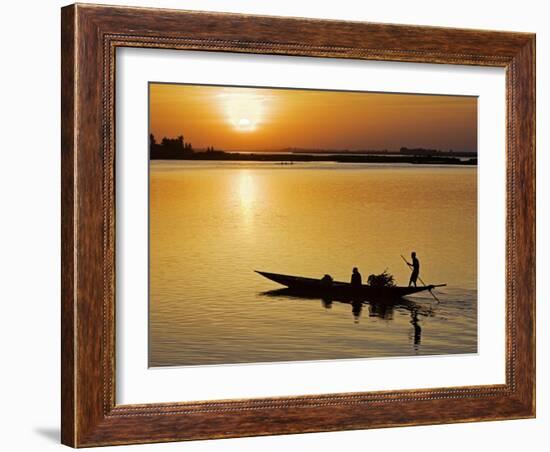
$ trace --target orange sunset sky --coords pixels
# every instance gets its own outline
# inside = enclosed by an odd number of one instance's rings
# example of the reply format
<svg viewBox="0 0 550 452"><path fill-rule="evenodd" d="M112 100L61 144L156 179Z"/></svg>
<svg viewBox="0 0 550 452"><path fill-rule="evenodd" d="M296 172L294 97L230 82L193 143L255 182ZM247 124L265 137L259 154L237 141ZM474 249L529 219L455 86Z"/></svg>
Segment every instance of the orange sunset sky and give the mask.
<svg viewBox="0 0 550 452"><path fill-rule="evenodd" d="M175 137L181 135L197 149L213 146L221 150L273 150L289 148L366 150L397 150L402 147L418 147L460 151L477 151L477 98L451 96L285 89L251 88L150 83L150 131L159 142L163 137Z"/></svg>

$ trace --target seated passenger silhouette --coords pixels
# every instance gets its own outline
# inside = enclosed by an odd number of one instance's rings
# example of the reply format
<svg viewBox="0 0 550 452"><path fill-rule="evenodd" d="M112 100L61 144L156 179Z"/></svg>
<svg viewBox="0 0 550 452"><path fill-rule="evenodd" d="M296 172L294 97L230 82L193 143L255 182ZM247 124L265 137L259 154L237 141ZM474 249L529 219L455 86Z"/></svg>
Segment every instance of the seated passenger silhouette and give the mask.
<svg viewBox="0 0 550 452"><path fill-rule="evenodd" d="M325 274L321 280L321 282L322 286L326 287L330 287L331 286L333 282L333 278L328 274Z"/></svg>
<svg viewBox="0 0 550 452"><path fill-rule="evenodd" d="M354 267L353 270L351 278L351 284L352 288L357 289L361 288L362 284L362 278L360 273L359 272L357 267Z"/></svg>

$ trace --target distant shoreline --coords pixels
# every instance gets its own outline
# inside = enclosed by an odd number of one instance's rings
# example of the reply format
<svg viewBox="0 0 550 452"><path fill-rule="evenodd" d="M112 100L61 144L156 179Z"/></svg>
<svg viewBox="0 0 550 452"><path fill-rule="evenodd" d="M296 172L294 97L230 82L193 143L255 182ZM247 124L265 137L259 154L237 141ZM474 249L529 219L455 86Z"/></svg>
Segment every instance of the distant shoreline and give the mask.
<svg viewBox="0 0 550 452"><path fill-rule="evenodd" d="M286 154L254 153L247 154L219 151L210 151L206 152L195 152L189 155L182 155L174 156L172 152L171 154L158 152L149 160L173 160L177 161L188 160L229 161L249 161L272 162L280 162L281 164L299 162L325 162L348 163L404 163L430 165L466 165L473 166L477 165L477 157L473 157L468 159L461 159L456 157L444 156L421 156L392 154L384 155L348 154L329 154L317 155L297 153Z"/></svg>

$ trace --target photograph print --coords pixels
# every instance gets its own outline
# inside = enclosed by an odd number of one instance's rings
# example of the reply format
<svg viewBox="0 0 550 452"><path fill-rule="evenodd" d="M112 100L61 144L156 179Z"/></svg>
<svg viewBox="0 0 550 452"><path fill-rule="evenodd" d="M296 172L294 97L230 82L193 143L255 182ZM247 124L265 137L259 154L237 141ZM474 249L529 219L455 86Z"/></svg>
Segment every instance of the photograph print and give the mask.
<svg viewBox="0 0 550 452"><path fill-rule="evenodd" d="M478 105L476 96L466 96L162 83L149 82L149 367L378 358L477 353L477 219Z"/></svg>

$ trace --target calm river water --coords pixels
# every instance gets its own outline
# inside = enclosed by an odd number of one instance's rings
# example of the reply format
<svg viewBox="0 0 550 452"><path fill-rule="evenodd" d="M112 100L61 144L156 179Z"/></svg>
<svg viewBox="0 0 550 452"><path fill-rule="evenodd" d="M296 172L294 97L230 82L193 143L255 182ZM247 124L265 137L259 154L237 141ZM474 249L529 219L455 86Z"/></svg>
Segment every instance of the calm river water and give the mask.
<svg viewBox="0 0 550 452"><path fill-rule="evenodd" d="M287 165L257 162L152 161L150 167L150 287L149 366L192 365L470 353L477 352L477 171L475 167L351 164L322 162ZM348 304L334 302L328 305L321 300L273 296L264 293L280 287L253 272L257 270L320 278L327 272L337 280L349 281L352 268L357 265L365 282L369 274L389 270L400 285L407 285L410 272L399 255L409 256L415 249L421 264L420 277L427 283L448 283L436 293L441 302L437 304L428 292L407 298L411 301L392 307L366 304L360 312Z"/></svg>

